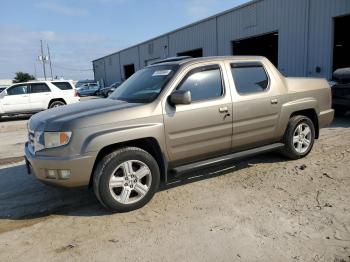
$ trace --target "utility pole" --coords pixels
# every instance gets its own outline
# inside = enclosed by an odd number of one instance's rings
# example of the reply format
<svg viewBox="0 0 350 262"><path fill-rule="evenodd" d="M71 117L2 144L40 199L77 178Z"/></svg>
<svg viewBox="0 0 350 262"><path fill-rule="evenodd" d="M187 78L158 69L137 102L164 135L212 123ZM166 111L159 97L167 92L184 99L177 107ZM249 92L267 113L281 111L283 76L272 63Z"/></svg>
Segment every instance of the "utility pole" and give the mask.
<svg viewBox="0 0 350 262"><path fill-rule="evenodd" d="M51 76L51 80L53 80L52 66L51 61L51 57L48 43L47 45L48 55L50 68Z"/></svg>
<svg viewBox="0 0 350 262"><path fill-rule="evenodd" d="M36 62L34 62L34 69L35 75L34 75L37 80L37 73L36 66Z"/></svg>
<svg viewBox="0 0 350 262"><path fill-rule="evenodd" d="M46 72L45 63L45 59L43 49L43 45L42 40L40 40L41 44L41 61L43 65L43 69L44 75L45 81L46 79Z"/></svg>

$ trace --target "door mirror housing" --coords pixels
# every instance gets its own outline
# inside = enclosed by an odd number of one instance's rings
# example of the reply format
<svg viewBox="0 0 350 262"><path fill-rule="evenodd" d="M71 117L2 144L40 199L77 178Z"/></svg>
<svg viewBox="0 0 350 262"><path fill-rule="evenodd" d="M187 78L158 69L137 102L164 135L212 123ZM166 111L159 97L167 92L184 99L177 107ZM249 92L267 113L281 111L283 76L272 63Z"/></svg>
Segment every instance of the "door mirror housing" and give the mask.
<svg viewBox="0 0 350 262"><path fill-rule="evenodd" d="M187 90L176 90L170 95L169 100L170 104L174 106L177 105L186 105L191 104L192 101L191 96L191 92Z"/></svg>

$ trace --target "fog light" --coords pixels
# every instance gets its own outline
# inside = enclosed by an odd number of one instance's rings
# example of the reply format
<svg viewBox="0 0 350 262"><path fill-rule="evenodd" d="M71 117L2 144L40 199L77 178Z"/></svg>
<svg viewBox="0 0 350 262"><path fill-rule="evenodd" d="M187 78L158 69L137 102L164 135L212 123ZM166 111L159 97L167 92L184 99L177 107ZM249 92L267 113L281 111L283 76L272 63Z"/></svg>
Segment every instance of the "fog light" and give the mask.
<svg viewBox="0 0 350 262"><path fill-rule="evenodd" d="M71 171L69 170L59 170L59 174L58 175L59 179L64 180L65 180L69 179L71 175Z"/></svg>
<svg viewBox="0 0 350 262"><path fill-rule="evenodd" d="M58 173L57 170L47 170L46 177L48 179L57 179L58 174L56 173Z"/></svg>

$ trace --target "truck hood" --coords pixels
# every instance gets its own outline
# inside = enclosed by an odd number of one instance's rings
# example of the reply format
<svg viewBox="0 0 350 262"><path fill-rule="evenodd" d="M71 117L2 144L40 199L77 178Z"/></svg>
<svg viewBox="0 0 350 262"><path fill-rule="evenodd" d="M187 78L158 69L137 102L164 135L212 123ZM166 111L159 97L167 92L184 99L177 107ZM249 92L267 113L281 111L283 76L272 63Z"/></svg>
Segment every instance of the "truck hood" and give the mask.
<svg viewBox="0 0 350 262"><path fill-rule="evenodd" d="M130 103L124 101L109 99L92 99L94 100L85 101L74 104L64 106L55 108L38 113L31 117L28 123L28 127L30 130L41 131L54 131L71 130L79 128L84 128L97 125L103 119L104 122L117 122L122 120L121 117L125 118L125 110L143 105L144 104ZM120 114L122 110L124 114Z"/></svg>

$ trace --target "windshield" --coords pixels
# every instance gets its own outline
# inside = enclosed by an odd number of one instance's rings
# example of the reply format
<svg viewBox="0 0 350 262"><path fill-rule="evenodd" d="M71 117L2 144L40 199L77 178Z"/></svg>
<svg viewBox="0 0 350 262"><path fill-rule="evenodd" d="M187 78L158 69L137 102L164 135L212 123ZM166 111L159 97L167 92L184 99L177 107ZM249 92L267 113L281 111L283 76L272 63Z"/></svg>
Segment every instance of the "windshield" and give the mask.
<svg viewBox="0 0 350 262"><path fill-rule="evenodd" d="M178 65L161 65L159 66L148 67L138 71L127 80L123 83L114 91L110 97L112 99L118 100L122 100L131 103L149 103L156 99L170 79L174 76L179 67Z"/></svg>

